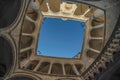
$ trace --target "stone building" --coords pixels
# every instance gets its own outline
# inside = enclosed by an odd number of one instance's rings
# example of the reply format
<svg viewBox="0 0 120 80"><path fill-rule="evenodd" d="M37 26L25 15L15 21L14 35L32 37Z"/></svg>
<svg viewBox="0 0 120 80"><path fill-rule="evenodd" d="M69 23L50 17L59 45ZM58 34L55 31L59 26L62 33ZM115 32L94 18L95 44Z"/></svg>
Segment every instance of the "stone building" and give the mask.
<svg viewBox="0 0 120 80"><path fill-rule="evenodd" d="M120 80L120 22L119 18L120 10L119 11L120 5L120 0L0 0L0 10L1 8L0 15L0 80ZM78 57L76 58L61 58L42 56L36 54L36 50L38 42L38 38L40 31L41 25L44 17L53 17L57 18L77 20L85 22L86 26L85 27L84 41L83 43L82 52L76 56Z"/></svg>

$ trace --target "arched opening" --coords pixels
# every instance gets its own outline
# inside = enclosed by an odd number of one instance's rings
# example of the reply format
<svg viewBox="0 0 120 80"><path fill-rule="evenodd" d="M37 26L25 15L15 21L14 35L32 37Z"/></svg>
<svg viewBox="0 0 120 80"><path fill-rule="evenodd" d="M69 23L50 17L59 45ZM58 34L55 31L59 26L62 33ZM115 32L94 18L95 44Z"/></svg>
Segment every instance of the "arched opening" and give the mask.
<svg viewBox="0 0 120 80"><path fill-rule="evenodd" d="M8 41L7 42L4 38L0 37L0 77L4 77L4 76L8 71L12 63L12 49Z"/></svg>
<svg viewBox="0 0 120 80"><path fill-rule="evenodd" d="M66 75L76 75L75 72L74 72L71 64L65 64L64 67L65 65L65 69Z"/></svg>
<svg viewBox="0 0 120 80"><path fill-rule="evenodd" d="M54 74L63 74L62 69L62 65L58 63L54 63L52 67L51 73Z"/></svg>
<svg viewBox="0 0 120 80"><path fill-rule="evenodd" d="M42 62L41 66L39 67L38 72L44 73L48 73L49 67L50 67L50 63L48 62Z"/></svg>
<svg viewBox="0 0 120 80"><path fill-rule="evenodd" d="M32 61L31 61L29 65L27 67L28 70L33 70L37 65L39 61L38 60L34 60Z"/></svg>
<svg viewBox="0 0 120 80"><path fill-rule="evenodd" d="M0 28L4 28L8 26L13 23L13 22L16 18L18 14L20 9L20 4L21 6L20 2L21 4L21 0L0 0L0 11L1 9L0 14Z"/></svg>

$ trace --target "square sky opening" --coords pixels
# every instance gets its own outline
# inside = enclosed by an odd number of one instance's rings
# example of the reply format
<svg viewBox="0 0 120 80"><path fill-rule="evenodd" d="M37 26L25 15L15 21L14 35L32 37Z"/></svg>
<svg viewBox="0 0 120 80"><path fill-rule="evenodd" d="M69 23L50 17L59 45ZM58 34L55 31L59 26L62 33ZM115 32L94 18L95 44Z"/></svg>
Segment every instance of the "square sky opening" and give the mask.
<svg viewBox="0 0 120 80"><path fill-rule="evenodd" d="M49 56L53 57L70 58L75 58L77 54L81 52L82 48L83 41L84 39L85 23L86 22L82 22L77 20L64 20L60 18L52 18L44 17L43 19L43 23L42 23L39 35L39 37L37 51L37 55Z"/></svg>

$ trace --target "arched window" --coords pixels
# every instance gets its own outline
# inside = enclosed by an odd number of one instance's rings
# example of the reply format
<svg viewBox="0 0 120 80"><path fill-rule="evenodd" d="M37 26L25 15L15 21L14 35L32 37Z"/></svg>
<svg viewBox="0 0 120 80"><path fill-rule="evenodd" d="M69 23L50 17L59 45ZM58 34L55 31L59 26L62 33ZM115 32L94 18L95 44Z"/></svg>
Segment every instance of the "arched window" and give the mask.
<svg viewBox="0 0 120 80"><path fill-rule="evenodd" d="M19 12L20 8L21 3L20 5L21 0L0 0L0 11L1 9L0 14L0 28L4 28L8 26L13 23L13 20L14 22Z"/></svg>

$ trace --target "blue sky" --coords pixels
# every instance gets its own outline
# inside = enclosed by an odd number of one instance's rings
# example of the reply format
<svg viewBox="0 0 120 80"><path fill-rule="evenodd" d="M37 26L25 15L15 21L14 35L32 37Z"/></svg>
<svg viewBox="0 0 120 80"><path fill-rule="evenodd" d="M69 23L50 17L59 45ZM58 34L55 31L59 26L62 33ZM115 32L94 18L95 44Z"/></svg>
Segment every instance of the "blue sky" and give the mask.
<svg viewBox="0 0 120 80"><path fill-rule="evenodd" d="M84 27L85 23L83 22L72 20L64 20L57 18L44 18L43 20L43 24L42 24L40 32L38 45L37 52L38 55L51 56L56 57L71 58L81 51L82 47L83 40L84 34Z"/></svg>

